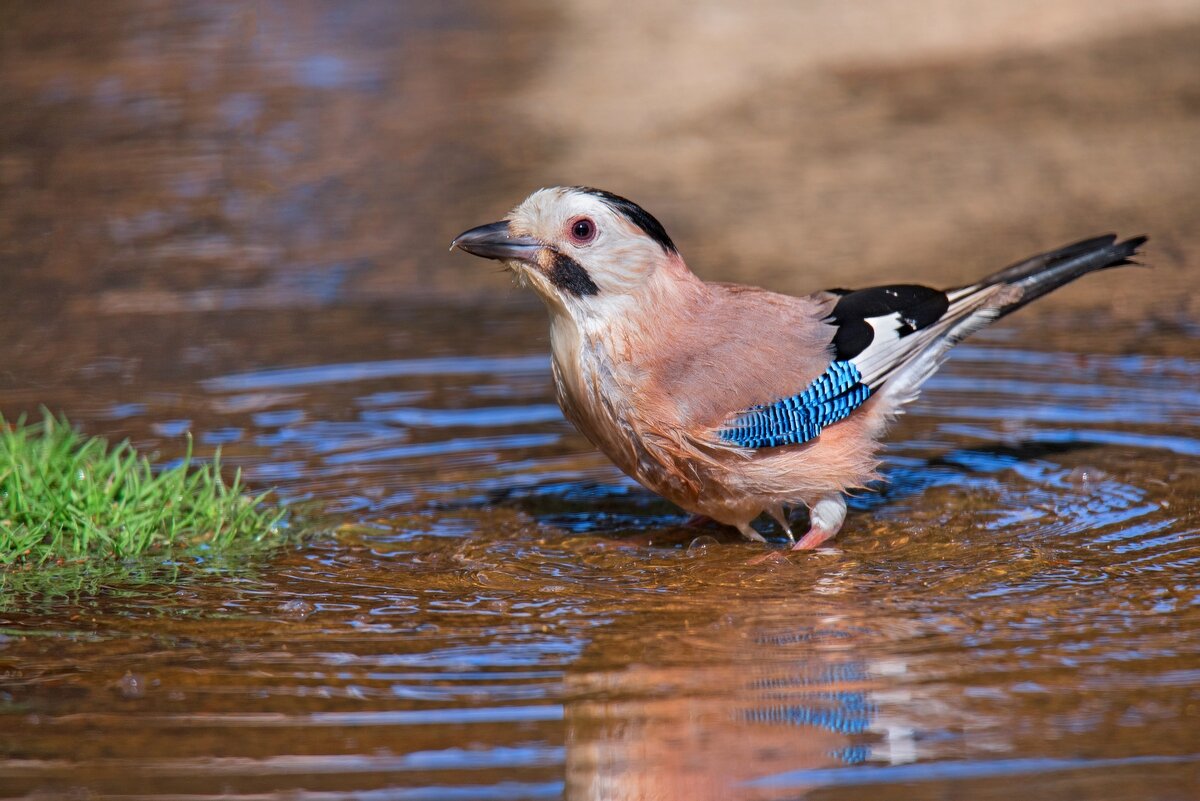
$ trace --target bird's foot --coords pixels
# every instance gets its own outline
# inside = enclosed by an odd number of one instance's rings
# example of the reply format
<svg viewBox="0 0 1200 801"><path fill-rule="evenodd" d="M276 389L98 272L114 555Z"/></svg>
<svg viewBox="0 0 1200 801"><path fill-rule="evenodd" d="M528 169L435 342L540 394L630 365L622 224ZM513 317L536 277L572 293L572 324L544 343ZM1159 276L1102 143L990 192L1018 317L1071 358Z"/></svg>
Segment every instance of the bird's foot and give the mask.
<svg viewBox="0 0 1200 801"><path fill-rule="evenodd" d="M809 550L814 549L835 536L840 531L846 515L846 506L844 498L839 494L833 494L822 498L810 507L810 530L793 546L792 550Z"/></svg>
<svg viewBox="0 0 1200 801"><path fill-rule="evenodd" d="M827 530L813 526L810 530L793 545L791 550L809 550L814 549L831 539L837 534L837 530Z"/></svg>
<svg viewBox="0 0 1200 801"><path fill-rule="evenodd" d="M782 505L772 507L768 508L768 512L771 516L778 524L786 536L789 543L795 543L795 537L792 530L785 510Z"/></svg>
<svg viewBox="0 0 1200 801"><path fill-rule="evenodd" d="M749 541L761 543L766 543L766 538L749 525L749 523L745 523L737 526L743 537Z"/></svg>

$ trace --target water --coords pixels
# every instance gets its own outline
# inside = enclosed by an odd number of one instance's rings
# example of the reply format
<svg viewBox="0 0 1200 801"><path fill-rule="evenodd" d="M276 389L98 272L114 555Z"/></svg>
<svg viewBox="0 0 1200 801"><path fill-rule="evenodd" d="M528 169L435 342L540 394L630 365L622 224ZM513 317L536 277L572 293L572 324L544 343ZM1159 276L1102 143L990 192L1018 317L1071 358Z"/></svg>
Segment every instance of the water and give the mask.
<svg viewBox="0 0 1200 801"><path fill-rule="evenodd" d="M1050 230L1028 249L1108 226L1142 226L1161 241L1153 273L1127 271L1067 289L960 347L890 437L886 485L853 501L837 546L813 554L763 550L721 530L684 528L684 515L623 477L560 417L550 383L542 310L479 261L443 252L460 229L493 219L539 181L548 158L561 168L571 135L539 128L517 109L526 84L548 91L537 45L570 35L569 21L523 6L501 11L465 4L258 6L114 4L102 19L62 7L6 6L0 43L0 267L8 313L1 318L0 411L63 409L88 432L128 438L170 460L191 432L204 453L218 447L257 486L324 514L323 534L305 545L267 559L210 558L142 570L59 596L10 594L0 610L0 798L202 799L1193 799L1200 788L1200 330L1185 256L1170 248L1194 226L1196 205L1122 191L1065 204L1028 230ZM846 283L847 261L800 258L804 273L744 257L727 227L709 228L724 198L647 185L665 201L672 232L708 277L767 281L794 290ZM988 241L1022 218L1000 217L948 238L947 254L921 256L931 236L905 228L915 250L872 256L868 207L854 266L871 281L902 275L949 283L1023 255L1020 237ZM996 101L1017 84L1056 79L1102 98L1123 90L1079 82L1079 64L1093 64L1091 44L1060 57L1066 78L1006 79L1009 61L981 59L951 73ZM1147 113L1156 142L1197 128L1194 75L1154 82L1160 102ZM1149 79L1194 54L1198 25L1135 32L1159 43L1155 63L1125 68ZM1014 198L1075 190L1021 172L1023 138L1001 160ZM628 190L637 168L582 155L570 177ZM831 160L847 146L836 134L862 124L856 104L832 114ZM927 135L967 161L953 117ZM1070 110L1038 107L1049 130L1075 120ZM771 242L774 220L747 220L753 240ZM807 231L845 223L837 202ZM882 143L910 118L872 122ZM1177 169L1200 176L1195 155L1177 154ZM959 192L957 172L927 176ZM896 66L897 93L917 79ZM819 103L831 89L799 82Z"/></svg>

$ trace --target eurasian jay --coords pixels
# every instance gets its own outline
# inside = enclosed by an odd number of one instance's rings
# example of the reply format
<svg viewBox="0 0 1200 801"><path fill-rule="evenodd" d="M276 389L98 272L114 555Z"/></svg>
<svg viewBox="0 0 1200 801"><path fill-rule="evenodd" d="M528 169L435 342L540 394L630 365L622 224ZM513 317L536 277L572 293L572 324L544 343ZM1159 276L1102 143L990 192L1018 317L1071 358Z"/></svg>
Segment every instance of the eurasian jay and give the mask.
<svg viewBox="0 0 1200 801"><path fill-rule="evenodd" d="M878 439L960 339L1086 273L1127 264L1146 238L1096 237L1024 260L967 286L939 290L914 284L896 284L857 290L835 289L797 298L738 284L705 282L691 272L660 222L634 202L608 192L584 187L552 187L533 192L502 221L464 231L450 246L500 262L542 298L549 312L553 378L558 401L566 417L626 474L688 511L737 528L747 540L765 541L751 522L767 512L793 540L787 509L802 504L810 510L810 528L794 547L813 549L839 532L846 515L844 493L878 478Z"/></svg>

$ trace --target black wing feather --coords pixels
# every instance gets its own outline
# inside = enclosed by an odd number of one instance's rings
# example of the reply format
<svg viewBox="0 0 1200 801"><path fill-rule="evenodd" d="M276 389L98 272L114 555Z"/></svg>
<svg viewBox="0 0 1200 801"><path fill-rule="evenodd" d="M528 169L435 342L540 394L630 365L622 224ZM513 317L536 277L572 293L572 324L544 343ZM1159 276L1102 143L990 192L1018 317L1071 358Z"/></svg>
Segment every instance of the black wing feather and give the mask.
<svg viewBox="0 0 1200 801"><path fill-rule="evenodd" d="M874 341L875 331L867 318L895 317L897 335L903 337L929 326L940 320L949 307L949 300L945 292L920 285L899 284L874 287L855 291L834 290L840 297L831 315L831 319L838 329L832 342L839 360L849 360L863 352Z"/></svg>

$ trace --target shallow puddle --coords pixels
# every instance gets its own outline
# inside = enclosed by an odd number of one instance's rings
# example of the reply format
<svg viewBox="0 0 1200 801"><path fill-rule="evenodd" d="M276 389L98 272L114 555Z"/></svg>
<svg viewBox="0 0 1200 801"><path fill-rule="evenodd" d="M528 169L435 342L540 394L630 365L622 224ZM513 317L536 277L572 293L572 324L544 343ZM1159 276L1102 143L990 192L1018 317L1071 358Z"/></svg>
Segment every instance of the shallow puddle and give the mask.
<svg viewBox="0 0 1200 801"><path fill-rule="evenodd" d="M537 45L569 23L534 9L489 10L465 4L227 6L114 3L104 20L10 6L0 49L0 259L6 284L0 411L9 416L47 404L85 429L177 457L188 434L285 500L319 510L329 520L316 540L268 559L190 560L58 597L9 593L0 608L0 796L14 798L722 799L1193 798L1200 783L1200 333L1182 264L1166 252L1154 278L1097 277L1076 302L1031 309L962 345L891 435L881 490L856 498L837 546L807 554L744 544L724 530L685 528L685 515L623 477L560 417L550 383L544 314L534 301L477 262L443 250L457 231L494 218L532 186L522 164L566 145L502 112L539 69ZM697 243L698 270L727 280L773 273L761 264L716 267ZM798 291L843 283L829 264L775 283ZM936 263L906 275L934 282L959 280L959 265ZM980 271L1023 255L1007 241L974 264ZM1195 220L1184 206L1159 224L1170 235ZM1194 107L1181 106L1167 134L1196 124ZM1131 315L1106 286L1152 310ZM694 195L701 221L721 202ZM687 186L672 215L686 220ZM1116 212L1100 228L1140 217Z"/></svg>

